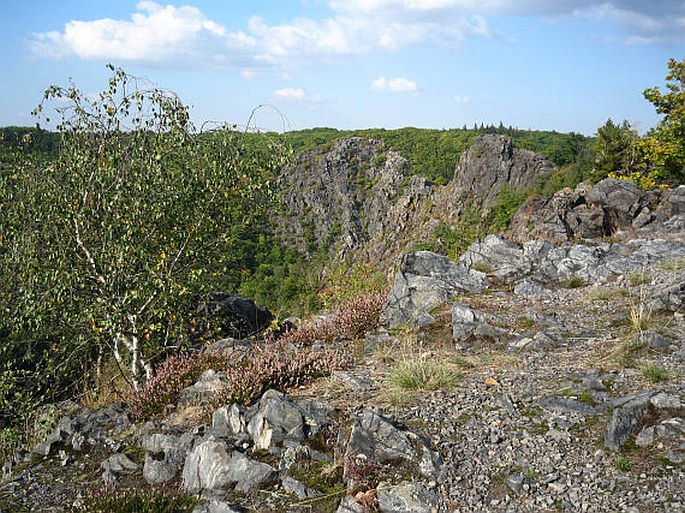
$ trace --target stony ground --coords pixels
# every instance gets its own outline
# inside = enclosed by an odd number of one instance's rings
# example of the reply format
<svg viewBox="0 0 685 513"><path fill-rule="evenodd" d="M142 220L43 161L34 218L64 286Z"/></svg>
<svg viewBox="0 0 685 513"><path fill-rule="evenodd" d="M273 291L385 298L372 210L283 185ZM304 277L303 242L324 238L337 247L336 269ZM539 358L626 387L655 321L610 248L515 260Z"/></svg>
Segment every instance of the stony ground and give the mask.
<svg viewBox="0 0 685 513"><path fill-rule="evenodd" d="M496 316L511 334L496 340L473 340L454 346L448 308L437 313L435 326L396 334L365 355L352 373L362 381L369 378L375 385L351 395L348 375L331 379L312 393L332 396L331 402L342 408L354 408L361 404L379 406L387 415L427 435L443 460L440 476L427 484L443 496L445 511L580 511L673 512L685 510L685 466L668 461L657 447L638 448L630 441L618 452L604 447L605 429L613 407L625 397L647 390L664 391L682 398L685 393L685 321L682 313L658 312L647 307L648 299L673 284L685 280L685 261L667 261L598 286L582 284L576 288L556 287L544 295L529 298L516 296L507 288L461 297L460 302ZM430 392L401 389L388 382L396 365L404 361L430 361L463 374L455 388ZM670 348L652 349L642 342L645 333L660 333L672 344ZM529 340L539 333L547 335L546 344L520 349L520 339ZM649 367L665 371L662 377L649 375Z"/></svg>

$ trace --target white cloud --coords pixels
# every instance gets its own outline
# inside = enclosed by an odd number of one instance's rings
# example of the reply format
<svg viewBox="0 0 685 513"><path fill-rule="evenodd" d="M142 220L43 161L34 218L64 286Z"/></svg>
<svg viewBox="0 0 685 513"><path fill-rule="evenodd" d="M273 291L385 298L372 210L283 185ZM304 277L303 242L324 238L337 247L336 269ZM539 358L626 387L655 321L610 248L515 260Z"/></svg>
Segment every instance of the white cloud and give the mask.
<svg viewBox="0 0 685 513"><path fill-rule="evenodd" d="M413 45L456 46L469 37L490 37L493 33L489 21L489 16L540 16L548 18L575 18L590 21L607 21L621 29L626 43L685 43L685 3L681 0L352 0L328 0L330 16L319 19L301 17L272 26L260 17L252 17L243 30L231 31L220 22L210 19L198 7L166 5L146 0L139 2L129 21L104 18L91 21L71 20L62 30L34 34L30 46L36 54L52 58L74 56L86 60L130 61L169 66L205 65L237 67L244 70L279 68L309 60L394 50Z"/></svg>
<svg viewBox="0 0 685 513"><path fill-rule="evenodd" d="M73 55L84 60L116 60L162 64L192 63L198 59L207 64L224 65L233 61L236 56L245 58L247 51L256 45L254 38L242 32L231 32L218 23L207 18L199 9L189 6L176 7L171 5L162 6L152 1L141 1L136 5L137 12L133 13L131 20L117 20L106 18L90 21L71 21L66 24L62 33L54 31L35 35L31 45L34 52L51 57L64 57Z"/></svg>
<svg viewBox="0 0 685 513"><path fill-rule="evenodd" d="M302 103L319 103L324 101L324 97L320 95L306 93L304 89L300 88L283 88L274 91L273 96L281 100Z"/></svg>
<svg viewBox="0 0 685 513"><path fill-rule="evenodd" d="M415 82L402 77L399 77L391 79L387 79L384 77L380 77L372 81L371 88L376 91L387 92L406 93L419 91L419 87Z"/></svg>
<svg viewBox="0 0 685 513"><path fill-rule="evenodd" d="M455 95L453 98L456 103L462 105L469 104L471 100L469 96L463 96Z"/></svg>

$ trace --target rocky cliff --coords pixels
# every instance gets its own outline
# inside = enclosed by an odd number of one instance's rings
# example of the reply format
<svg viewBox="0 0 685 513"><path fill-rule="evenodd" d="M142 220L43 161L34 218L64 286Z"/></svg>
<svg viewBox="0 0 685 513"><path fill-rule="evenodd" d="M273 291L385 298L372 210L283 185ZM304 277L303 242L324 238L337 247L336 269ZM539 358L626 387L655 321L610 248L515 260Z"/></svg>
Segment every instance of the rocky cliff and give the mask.
<svg viewBox="0 0 685 513"><path fill-rule="evenodd" d="M485 212L505 185L515 189L530 187L538 177L555 171L553 165L535 153L514 148L508 137L488 135L479 139L461 156L452 180L445 186L438 186L412 174L408 162L401 156L377 141L360 138L343 139L301 154L294 165L286 170L281 180L284 202L284 213L279 219L277 231L285 243L309 254L319 250L331 252L339 259L361 260L389 266L410 243L423 240L439 221L452 222L458 218L468 204Z"/></svg>

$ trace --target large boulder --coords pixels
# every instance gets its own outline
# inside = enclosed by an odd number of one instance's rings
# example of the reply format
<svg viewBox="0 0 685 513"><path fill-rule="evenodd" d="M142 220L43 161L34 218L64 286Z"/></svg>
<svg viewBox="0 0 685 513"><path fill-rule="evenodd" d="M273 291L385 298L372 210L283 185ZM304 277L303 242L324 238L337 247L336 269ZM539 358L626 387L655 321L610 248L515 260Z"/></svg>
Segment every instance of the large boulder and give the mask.
<svg viewBox="0 0 685 513"><path fill-rule="evenodd" d="M186 458L183 470L183 487L186 493L197 494L205 490L218 491L229 485L235 485L236 490L246 492L255 486L271 481L276 475L276 470L268 464L258 462L237 451L231 452L227 443L211 436L193 448Z"/></svg>
<svg viewBox="0 0 685 513"><path fill-rule="evenodd" d="M188 433L178 436L170 434L158 433L153 433L142 438L141 445L146 451L143 469L143 477L146 482L150 484L158 484L168 482L174 479L178 470L184 463L187 454L194 444L194 438L192 434Z"/></svg>
<svg viewBox="0 0 685 513"><path fill-rule="evenodd" d="M257 306L253 300L233 294L214 292L203 298L198 307L198 315L201 320L198 332L208 327L219 328L224 336L241 339L254 335L269 326L274 317L272 313L266 308Z"/></svg>
<svg viewBox="0 0 685 513"><path fill-rule="evenodd" d="M460 294L467 292L480 292L491 283L484 273L471 269L463 263L456 263L445 257L426 250L404 254L392 289L389 295L380 321L388 327L395 327L406 323L418 325L425 325L433 321L431 310L450 301Z"/></svg>
<svg viewBox="0 0 685 513"><path fill-rule="evenodd" d="M345 455L347 460L359 458L375 463L388 463L400 460L412 465L416 465L419 472L427 477L435 477L439 469L440 461L439 455L429 448L422 438L408 430L399 428L390 420L372 409L365 409L355 420L346 449Z"/></svg>
<svg viewBox="0 0 685 513"><path fill-rule="evenodd" d="M649 391L625 398L614 408L605 432L604 443L607 448L617 450L632 436L642 429L647 421L659 420L665 417L685 416L685 404L677 397L664 392Z"/></svg>
<svg viewBox="0 0 685 513"><path fill-rule="evenodd" d="M518 277L531 271L530 263L524 258L524 252L522 247L509 241L505 238L499 235L492 234L484 238L473 243L461 257L459 261L470 267L474 267L483 269L490 271L496 276L503 279L507 278Z"/></svg>

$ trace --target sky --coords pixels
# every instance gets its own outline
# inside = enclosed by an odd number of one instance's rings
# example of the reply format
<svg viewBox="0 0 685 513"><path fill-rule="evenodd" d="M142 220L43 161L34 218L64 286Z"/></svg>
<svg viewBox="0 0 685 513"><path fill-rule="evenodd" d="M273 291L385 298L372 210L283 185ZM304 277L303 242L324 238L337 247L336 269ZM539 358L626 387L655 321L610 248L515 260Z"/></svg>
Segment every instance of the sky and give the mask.
<svg viewBox="0 0 685 513"><path fill-rule="evenodd" d="M644 88L664 85L668 58L685 59L685 0L159 0L0 0L0 126L36 124L30 113L48 86L76 84L85 94L95 94L108 86L108 62L157 86L174 91L189 106L196 125L209 120L278 131L327 126L341 129L419 127L440 129L489 124L592 135L609 118L619 121L626 119L642 133L660 120L642 94Z"/></svg>

